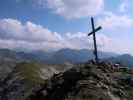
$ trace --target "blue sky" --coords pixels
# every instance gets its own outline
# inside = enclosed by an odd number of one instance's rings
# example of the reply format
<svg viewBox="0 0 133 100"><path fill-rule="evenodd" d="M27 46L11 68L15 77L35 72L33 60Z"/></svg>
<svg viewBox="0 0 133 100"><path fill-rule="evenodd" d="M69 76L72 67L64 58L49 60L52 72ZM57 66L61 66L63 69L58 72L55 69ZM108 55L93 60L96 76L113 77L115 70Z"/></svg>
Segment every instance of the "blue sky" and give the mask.
<svg viewBox="0 0 133 100"><path fill-rule="evenodd" d="M102 25L103 29L97 33L97 40L100 50L105 51L109 51L119 53L128 53L133 54L133 45L132 47L133 39L132 31L133 23L133 13L132 11L133 7L132 5L133 1L129 0L1 0L0 3L0 47L3 48L17 49L26 50L46 50L66 48L81 49L88 49L92 48L92 37L87 37L87 33L91 31L90 18L92 15L95 19L95 26Z"/></svg>

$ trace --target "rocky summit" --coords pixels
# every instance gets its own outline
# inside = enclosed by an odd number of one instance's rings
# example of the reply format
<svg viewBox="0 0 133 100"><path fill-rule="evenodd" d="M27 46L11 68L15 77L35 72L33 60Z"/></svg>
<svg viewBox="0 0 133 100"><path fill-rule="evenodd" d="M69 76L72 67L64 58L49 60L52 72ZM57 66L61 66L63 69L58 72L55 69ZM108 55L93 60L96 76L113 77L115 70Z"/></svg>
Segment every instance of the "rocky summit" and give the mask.
<svg viewBox="0 0 133 100"><path fill-rule="evenodd" d="M27 100L133 100L133 70L127 68L119 65L117 64L114 65L109 63L104 63L96 64L92 62L89 63L76 65L71 69L63 73L57 74L56 74L50 79L46 81L48 82L44 85L40 87L41 88L35 91L29 96Z"/></svg>
<svg viewBox="0 0 133 100"><path fill-rule="evenodd" d="M20 77L18 81L16 77L12 79L10 77L6 78L3 84L3 87L1 87L1 98L0 100L133 100L133 70L126 67L122 66L119 64L114 64L102 62L98 64L92 61L90 61L90 62L82 64L77 64L72 66L74 67L70 68L69 68L65 71L61 71L57 73L53 73L50 77L46 79L42 79L37 77L33 75L32 80L28 81L26 81L30 79L25 79L24 77ZM8 85L11 84L13 85Z"/></svg>

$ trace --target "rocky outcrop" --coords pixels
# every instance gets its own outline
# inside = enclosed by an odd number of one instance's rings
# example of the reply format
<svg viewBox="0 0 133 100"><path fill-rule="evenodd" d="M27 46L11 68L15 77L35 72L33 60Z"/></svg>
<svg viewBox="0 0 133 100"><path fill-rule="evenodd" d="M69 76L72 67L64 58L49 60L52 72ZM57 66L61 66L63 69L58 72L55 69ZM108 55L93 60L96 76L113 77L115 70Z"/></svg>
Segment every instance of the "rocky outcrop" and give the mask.
<svg viewBox="0 0 133 100"><path fill-rule="evenodd" d="M90 63L75 65L75 67L63 73L58 74L54 75L51 79L48 80L46 84L41 86L40 88L35 91L33 91L32 95L29 96L27 100L133 100L133 71L125 67L119 66L121 65L117 66L109 63L104 63L104 62L99 64L91 63L90 61Z"/></svg>
<svg viewBox="0 0 133 100"><path fill-rule="evenodd" d="M59 65L49 65L39 64L31 62L20 62L22 63L17 63L15 67L15 64L14 67L10 68L10 71L3 74L4 73L0 72L1 73L0 84L0 100L25 100L32 92L41 88L41 84L43 84L44 85L47 80L55 74L59 74L60 72L64 72L66 70L71 68L72 66L71 64Z"/></svg>
<svg viewBox="0 0 133 100"><path fill-rule="evenodd" d="M133 100L133 70L126 67L124 67L119 64L114 64L102 62L98 64L92 61L89 62L84 64L80 64L74 65L69 64L61 66L62 65L55 65L54 64L52 68L50 64L49 67L45 65L45 67L40 65L25 63L18 64L16 68L9 74L7 76L4 80L1 80L0 89L0 100ZM41 74L37 72L43 72ZM41 66L39 68L38 70L38 66ZM67 68L62 68L63 66ZM41 71L40 70L41 67Z"/></svg>

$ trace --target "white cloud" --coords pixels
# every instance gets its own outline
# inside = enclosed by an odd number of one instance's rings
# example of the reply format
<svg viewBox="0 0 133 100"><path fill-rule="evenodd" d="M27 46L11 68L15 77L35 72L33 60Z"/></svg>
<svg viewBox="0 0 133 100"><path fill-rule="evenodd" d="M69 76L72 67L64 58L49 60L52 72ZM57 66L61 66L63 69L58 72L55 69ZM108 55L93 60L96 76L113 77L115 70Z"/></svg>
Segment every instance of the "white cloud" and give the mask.
<svg viewBox="0 0 133 100"><path fill-rule="evenodd" d="M58 37L54 34L56 33L53 33L47 29L41 26L42 25L37 25L31 22L29 22L29 21L24 24L23 25L20 21L13 19L3 19L1 20L0 21L0 38L3 39L10 39L17 40L30 41L35 42L39 41L37 42L44 41L48 41L52 42L53 41L57 41L58 39Z"/></svg>
<svg viewBox="0 0 133 100"><path fill-rule="evenodd" d="M51 9L53 12L66 18L78 18L92 16L99 14L104 8L104 0L38 0L38 2L39 4L44 6L45 8L46 4L47 1L47 7Z"/></svg>
<svg viewBox="0 0 133 100"><path fill-rule="evenodd" d="M18 20L12 19L1 19L0 22L0 48L21 49L19 50L40 50L59 49L63 48L82 49L93 49L93 45L92 44L93 42L92 37L88 37L86 33L79 32L75 33L64 33L64 35L60 35L59 33L50 31L51 30L47 29L40 25L37 25L33 23L28 21L28 22L23 23ZM117 39L111 38L103 34L99 33L97 33L97 43L99 47L98 49L104 51L123 52L129 51L130 53L132 49L133 51L132 45L131 47L128 40L123 43L120 40L122 39ZM126 49L129 48L129 50ZM127 43L128 45L125 44Z"/></svg>
<svg viewBox="0 0 133 100"><path fill-rule="evenodd" d="M128 5L127 0L124 0L124 2L122 2L119 8L119 11L122 12L126 12L128 7Z"/></svg>
<svg viewBox="0 0 133 100"><path fill-rule="evenodd" d="M98 50L102 51L115 52L119 54L122 53L129 53L133 54L132 51L133 53L133 47L131 46L132 41L127 39L123 37L124 38L114 37L110 37L106 35L101 33L97 33L96 35L98 47ZM90 37L87 37L87 35L88 34L79 32L77 33L66 33L65 39L67 40L70 45L71 43L71 46L75 49L83 49L83 48L87 49L91 49L95 48L93 46L93 41L92 39L94 38ZM122 41L123 40L125 41Z"/></svg>
<svg viewBox="0 0 133 100"><path fill-rule="evenodd" d="M121 30L131 28L133 25L133 19L126 15L116 15L112 13L107 14L109 15L104 15L106 16L100 19L98 19L98 23L97 21L98 25L100 25L105 29L111 30L120 29L118 30L123 29Z"/></svg>
<svg viewBox="0 0 133 100"><path fill-rule="evenodd" d="M120 53L129 53L133 54L133 48L131 42L132 44L132 39L131 37L133 36L132 33L133 22L133 18L126 15L117 15L113 13L109 12L106 12L104 16L105 17L99 18L98 17L97 24L97 25L101 25L103 29L101 32L110 36L110 42L106 44L103 48L103 50L108 51L110 51Z"/></svg>
<svg viewBox="0 0 133 100"><path fill-rule="evenodd" d="M25 48L23 47L28 48L34 49L51 48L60 48L64 47L64 44L60 41L63 41L63 38L60 36L61 35L55 32L52 32L46 28L42 27L44 26L38 25L37 25L29 21L25 23L21 23L19 20L13 19L7 18L9 19L1 19L0 22L0 43L5 45L0 45L2 47L6 46L10 48L20 48L18 47Z"/></svg>
<svg viewBox="0 0 133 100"><path fill-rule="evenodd" d="M0 47L2 48L6 48L16 49L21 48L19 49L35 50L52 49L69 48L78 49L89 48L93 48L89 46L92 45L92 39L90 39L87 35L87 33L78 32L76 33L67 33L62 36L58 33L56 32L52 32L48 29L47 29L40 25L37 25L33 23L28 21L28 22L23 23L18 20L7 18L9 19L1 19L0 22ZM104 35L100 34L97 39L98 41L98 45L103 45L103 43L107 43L107 42L109 39Z"/></svg>
<svg viewBox="0 0 133 100"><path fill-rule="evenodd" d="M69 42L71 43L71 45L77 49L84 49L82 48L89 49L93 49L93 38L92 37L88 37L87 33L77 32L79 33L66 33L66 35L65 39ZM103 34L99 33L97 35L97 42L99 49L104 48L107 44L111 42L111 39L107 36Z"/></svg>

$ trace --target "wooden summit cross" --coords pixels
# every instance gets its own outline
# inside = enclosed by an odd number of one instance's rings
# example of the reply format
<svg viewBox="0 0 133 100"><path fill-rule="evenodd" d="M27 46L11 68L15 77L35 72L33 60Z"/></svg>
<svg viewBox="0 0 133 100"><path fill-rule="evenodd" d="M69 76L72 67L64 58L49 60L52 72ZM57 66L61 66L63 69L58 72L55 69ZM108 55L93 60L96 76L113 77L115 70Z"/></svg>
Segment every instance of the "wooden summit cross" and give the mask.
<svg viewBox="0 0 133 100"><path fill-rule="evenodd" d="M94 54L96 63L99 63L98 53L97 50L96 37L95 33L101 29L103 28L100 26L97 28L95 28L94 24L94 20L92 16L91 18L91 22L92 28L92 32L88 34L88 36L93 35L94 47Z"/></svg>

